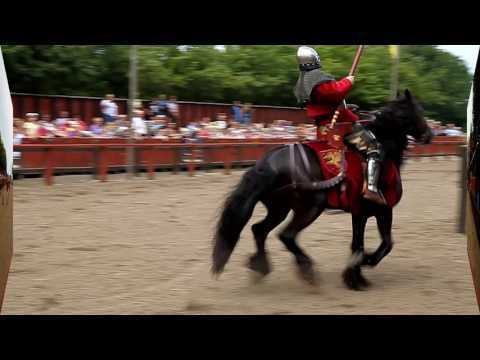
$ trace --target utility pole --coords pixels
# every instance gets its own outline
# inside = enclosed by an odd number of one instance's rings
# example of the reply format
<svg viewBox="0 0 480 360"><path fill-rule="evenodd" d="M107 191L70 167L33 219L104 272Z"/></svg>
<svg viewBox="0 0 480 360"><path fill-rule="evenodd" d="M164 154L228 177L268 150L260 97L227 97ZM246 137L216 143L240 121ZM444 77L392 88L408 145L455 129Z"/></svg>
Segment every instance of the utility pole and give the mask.
<svg viewBox="0 0 480 360"><path fill-rule="evenodd" d="M135 151L132 145L135 143L134 134L134 130L132 126L132 121L134 114L135 107L134 109L135 100L137 97L137 54L137 45L131 45L129 52L129 88L128 111L128 118L130 123L129 134L129 140L128 142L130 146L127 147L127 172L129 177L133 177L136 173L135 164Z"/></svg>

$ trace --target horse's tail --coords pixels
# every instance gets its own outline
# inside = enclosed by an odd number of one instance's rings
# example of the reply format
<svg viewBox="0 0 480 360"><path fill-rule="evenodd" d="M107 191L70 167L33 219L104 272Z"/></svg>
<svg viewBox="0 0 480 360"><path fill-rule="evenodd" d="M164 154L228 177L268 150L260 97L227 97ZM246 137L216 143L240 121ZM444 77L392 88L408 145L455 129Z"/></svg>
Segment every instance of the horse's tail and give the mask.
<svg viewBox="0 0 480 360"><path fill-rule="evenodd" d="M270 170L265 173L259 166L255 166L245 173L238 185L234 189L226 198L223 207L220 218L218 221L214 238L213 259L212 273L217 274L221 273L230 257L239 238L241 232L251 217L254 209L260 197L272 179Z"/></svg>

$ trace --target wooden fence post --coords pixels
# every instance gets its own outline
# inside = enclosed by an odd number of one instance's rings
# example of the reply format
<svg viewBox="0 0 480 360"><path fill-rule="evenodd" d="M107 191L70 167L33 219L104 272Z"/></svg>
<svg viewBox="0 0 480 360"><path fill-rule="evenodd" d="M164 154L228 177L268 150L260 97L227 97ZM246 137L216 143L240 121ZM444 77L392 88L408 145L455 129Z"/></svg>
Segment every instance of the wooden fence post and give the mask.
<svg viewBox="0 0 480 360"><path fill-rule="evenodd" d="M182 149L181 147L176 147L175 146L174 155L173 174L176 175L178 174L178 168L181 161L181 157Z"/></svg>
<svg viewBox="0 0 480 360"><path fill-rule="evenodd" d="M53 162L54 162L52 153L52 149L48 148L45 149L46 167L44 173L45 182L47 186L53 185L53 178L54 166Z"/></svg>
<svg viewBox="0 0 480 360"><path fill-rule="evenodd" d="M92 148L93 156L93 168L92 175L93 179L98 180L99 178L99 168L100 164L99 151L98 145Z"/></svg>
<svg viewBox="0 0 480 360"><path fill-rule="evenodd" d="M189 176L194 176L195 172L195 167L196 151L194 146L192 145L190 148L190 158L186 160L188 160L187 167Z"/></svg>
<svg viewBox="0 0 480 360"><path fill-rule="evenodd" d="M108 163L106 153L107 152L105 147L101 146L100 149L100 181L105 182L107 181L108 173Z"/></svg>
<svg viewBox="0 0 480 360"><path fill-rule="evenodd" d="M151 149L145 151L144 149L144 154L146 151L147 163L148 178L152 181L155 177L154 161L153 158L154 148Z"/></svg>
<svg viewBox="0 0 480 360"><path fill-rule="evenodd" d="M224 152L224 169L225 169L224 173L228 176L231 172L231 167L232 163L231 156L231 146L229 145L225 145Z"/></svg>

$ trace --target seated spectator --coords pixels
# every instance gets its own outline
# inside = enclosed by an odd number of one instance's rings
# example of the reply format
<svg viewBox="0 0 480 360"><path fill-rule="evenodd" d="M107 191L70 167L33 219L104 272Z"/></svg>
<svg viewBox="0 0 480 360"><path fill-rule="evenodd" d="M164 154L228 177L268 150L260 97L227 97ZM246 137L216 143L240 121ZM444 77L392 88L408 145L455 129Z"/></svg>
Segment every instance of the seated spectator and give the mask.
<svg viewBox="0 0 480 360"><path fill-rule="evenodd" d="M130 124L129 124L127 115L118 115L118 119L116 122L117 127L116 132L116 136L121 137L128 137L130 134Z"/></svg>
<svg viewBox="0 0 480 360"><path fill-rule="evenodd" d="M54 125L59 129L61 129L66 126L67 123L70 119L68 111L62 111L61 110L60 115L54 122Z"/></svg>
<svg viewBox="0 0 480 360"><path fill-rule="evenodd" d="M67 137L71 138L76 137L79 135L77 123L75 121L71 120L66 123L64 130L66 137Z"/></svg>
<svg viewBox="0 0 480 360"><path fill-rule="evenodd" d="M160 128L167 128L169 123L168 123L167 119L168 120L166 116L162 115L158 115L156 119L157 123ZM171 123L174 127L175 127L175 123Z"/></svg>
<svg viewBox="0 0 480 360"><path fill-rule="evenodd" d="M181 138L181 135L177 132L176 125L174 122L170 122L167 124L166 133L168 137L173 139L177 139Z"/></svg>
<svg viewBox="0 0 480 360"><path fill-rule="evenodd" d="M218 113L216 117L214 122L210 122L209 126L210 128L219 129L224 129L228 127L229 125L229 120L226 114L224 113Z"/></svg>
<svg viewBox="0 0 480 360"><path fill-rule="evenodd" d="M187 130L188 128L191 132L198 131L200 127L200 126L197 122L193 121L191 122L187 125Z"/></svg>
<svg viewBox="0 0 480 360"><path fill-rule="evenodd" d="M77 115L69 120L62 126L61 125L59 129L54 129L54 134L57 136L62 136L71 138L78 137L84 134L84 133L86 129L86 125Z"/></svg>
<svg viewBox="0 0 480 360"><path fill-rule="evenodd" d="M442 123L439 121L432 120L431 125L432 132L434 136L438 136L441 135L442 129L443 131Z"/></svg>
<svg viewBox="0 0 480 360"><path fill-rule="evenodd" d="M211 121L210 117L206 116L207 117L203 117L199 124L201 126L205 126L209 125Z"/></svg>
<svg viewBox="0 0 480 360"><path fill-rule="evenodd" d="M131 125L135 136L140 137L147 135L147 127L144 119L144 115L143 111L139 110L136 110L132 119L132 123Z"/></svg>
<svg viewBox="0 0 480 360"><path fill-rule="evenodd" d="M81 117L77 115L72 118L74 119L72 119L75 125L76 126L77 126L79 131L83 131L87 130L87 124L80 118Z"/></svg>
<svg viewBox="0 0 480 360"><path fill-rule="evenodd" d="M26 137L32 138L36 138L38 135L38 130L40 126L38 123L38 114L36 113L29 113L27 114L26 115L26 119L24 123L23 124L24 133Z"/></svg>
<svg viewBox="0 0 480 360"><path fill-rule="evenodd" d="M166 128L166 121L165 116L161 115L157 115L147 124L148 132L150 136L154 136L162 129Z"/></svg>
<svg viewBox="0 0 480 360"><path fill-rule="evenodd" d="M13 121L13 129L19 133L21 132L22 134L24 133L24 129L23 124L24 126L24 120L20 118L14 118Z"/></svg>
<svg viewBox="0 0 480 360"><path fill-rule="evenodd" d="M39 137L67 137L66 130L67 125L68 121L64 122L63 124L58 127L55 124L55 122L52 122L49 114L45 114L41 116L41 120L39 123L41 126L39 130ZM61 123L64 121L62 120L59 122ZM68 117L68 113L67 114Z"/></svg>
<svg viewBox="0 0 480 360"><path fill-rule="evenodd" d="M116 121L106 123L103 129L102 136L103 137L109 138L114 137L117 135L117 126Z"/></svg>
<svg viewBox="0 0 480 360"><path fill-rule="evenodd" d="M97 117L92 120L94 122L90 125L89 130L94 136L98 136L102 135L103 131L103 119L99 117Z"/></svg>
<svg viewBox="0 0 480 360"><path fill-rule="evenodd" d="M57 130L54 124L48 120L51 118L47 115L42 115L42 117L40 121L39 122L38 136L42 138L47 138L56 136L56 132Z"/></svg>
<svg viewBox="0 0 480 360"><path fill-rule="evenodd" d="M122 115L118 115L117 121L116 121L118 126L122 126L129 127L128 116L124 114L120 114Z"/></svg>
<svg viewBox="0 0 480 360"><path fill-rule="evenodd" d="M155 139L168 140L169 138L168 134L168 130L165 128L161 129L154 135L154 137Z"/></svg>
<svg viewBox="0 0 480 360"><path fill-rule="evenodd" d="M245 128L243 125L236 122L232 122L230 127L225 131L225 133L224 137L226 138L235 139L244 139L246 138L245 133Z"/></svg>
<svg viewBox="0 0 480 360"><path fill-rule="evenodd" d="M209 138L210 137L210 133L208 129L207 128L207 124L205 123L201 123L200 128L198 132L198 138L203 141Z"/></svg>
<svg viewBox="0 0 480 360"><path fill-rule="evenodd" d="M157 116L149 118L145 117L145 122L147 130L147 135L150 136L154 136L158 130L159 128L157 118Z"/></svg>
<svg viewBox="0 0 480 360"><path fill-rule="evenodd" d="M216 120L221 121L227 122L228 121L228 117L226 113L221 113L218 115L218 119Z"/></svg>
<svg viewBox="0 0 480 360"><path fill-rule="evenodd" d="M117 104L113 101L114 99L114 95L112 94L108 94L104 97L106 98L100 102L101 113L104 121L104 123L109 123L107 122L115 121L118 114L118 108Z"/></svg>
<svg viewBox="0 0 480 360"><path fill-rule="evenodd" d="M144 111L144 115L145 121L153 121L154 116L155 116L153 112L152 112L150 108L147 108L142 111Z"/></svg>
<svg viewBox="0 0 480 360"><path fill-rule="evenodd" d="M461 128L455 126L455 124L447 124L447 126L443 133L446 136L462 136L466 135L461 131Z"/></svg>

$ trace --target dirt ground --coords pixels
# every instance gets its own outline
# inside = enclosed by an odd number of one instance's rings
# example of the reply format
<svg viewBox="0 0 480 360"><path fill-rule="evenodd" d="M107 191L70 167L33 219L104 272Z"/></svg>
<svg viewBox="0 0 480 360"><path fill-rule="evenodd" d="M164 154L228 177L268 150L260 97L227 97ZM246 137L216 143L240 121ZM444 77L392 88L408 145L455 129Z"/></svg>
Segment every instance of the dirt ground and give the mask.
<svg viewBox="0 0 480 360"><path fill-rule="evenodd" d="M373 283L369 290L361 292L348 291L342 284L341 273L348 259L351 233L349 214L324 214L300 235L300 244L315 261L321 280L319 286L313 288L305 284L297 277L292 258L275 236L279 228L272 232L267 242L274 270L262 283L254 284L251 273L244 266L247 257L255 249L249 226L266 213L260 204L245 230L224 274L216 281L209 274L213 225L223 196L239 179L243 172L239 170L228 176L220 172L203 173L191 178L184 174L159 173L152 182L143 177L127 181L124 175L115 175L106 183L101 183L84 176L57 176L55 186L45 187L41 179L23 179L14 183L14 257L3 310L5 314L478 314L467 256L465 235L456 233L459 188L458 184L460 164L455 158L407 163L403 171L404 197L395 210L393 231L395 246L391 254L374 269L365 269L365 275ZM366 247L372 250L380 242L374 222L372 218L367 226Z"/></svg>

